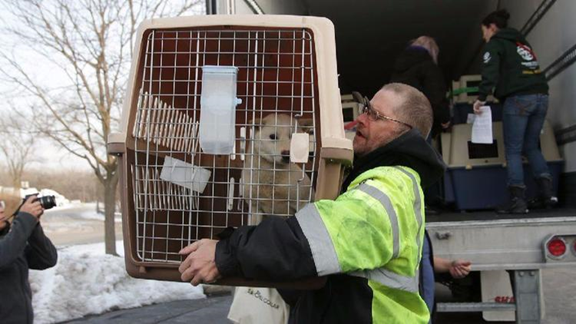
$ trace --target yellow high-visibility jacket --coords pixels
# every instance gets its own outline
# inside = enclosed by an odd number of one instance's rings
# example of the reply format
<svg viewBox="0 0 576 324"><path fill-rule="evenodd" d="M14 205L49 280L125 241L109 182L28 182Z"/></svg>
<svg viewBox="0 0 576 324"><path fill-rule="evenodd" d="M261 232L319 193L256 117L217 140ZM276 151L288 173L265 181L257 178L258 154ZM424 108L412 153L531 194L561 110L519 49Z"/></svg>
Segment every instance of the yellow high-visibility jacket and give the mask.
<svg viewBox="0 0 576 324"><path fill-rule="evenodd" d="M290 323L429 323L429 310L419 294L418 279L425 227L424 198L420 183L422 178L413 168L396 165L383 165L354 173L354 179L348 183L346 189L336 200L321 200L307 205L289 219L269 218L257 226L241 227L217 244L216 255L216 265L223 276L240 275L249 278L279 281L286 281L313 276L328 276L327 284L319 290L304 291L280 290L281 295L292 306ZM443 165L439 162L430 169L432 173L441 174Z"/></svg>

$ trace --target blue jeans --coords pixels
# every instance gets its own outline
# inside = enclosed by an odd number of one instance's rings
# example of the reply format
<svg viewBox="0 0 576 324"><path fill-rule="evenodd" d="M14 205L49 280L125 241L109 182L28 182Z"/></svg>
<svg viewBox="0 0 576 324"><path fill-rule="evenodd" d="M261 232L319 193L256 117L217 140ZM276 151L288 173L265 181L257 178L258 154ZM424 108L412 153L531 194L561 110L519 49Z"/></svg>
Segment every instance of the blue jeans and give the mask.
<svg viewBox="0 0 576 324"><path fill-rule="evenodd" d="M524 178L522 162L522 153L527 157L535 178L545 177L552 178L546 162L538 146L540 134L543 127L548 106L548 95L538 94L533 94L529 95L521 95L508 97L504 102L503 113L503 123L505 150L507 164L508 186L524 186Z"/></svg>

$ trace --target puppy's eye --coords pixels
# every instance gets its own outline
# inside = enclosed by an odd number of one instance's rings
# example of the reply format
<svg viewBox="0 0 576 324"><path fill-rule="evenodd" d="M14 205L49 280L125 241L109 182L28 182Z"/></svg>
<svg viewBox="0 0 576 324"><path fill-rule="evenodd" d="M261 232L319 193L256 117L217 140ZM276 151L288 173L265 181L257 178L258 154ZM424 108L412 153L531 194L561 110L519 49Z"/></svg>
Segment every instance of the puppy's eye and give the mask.
<svg viewBox="0 0 576 324"><path fill-rule="evenodd" d="M269 138L273 140L276 140L277 138L276 134L270 134Z"/></svg>

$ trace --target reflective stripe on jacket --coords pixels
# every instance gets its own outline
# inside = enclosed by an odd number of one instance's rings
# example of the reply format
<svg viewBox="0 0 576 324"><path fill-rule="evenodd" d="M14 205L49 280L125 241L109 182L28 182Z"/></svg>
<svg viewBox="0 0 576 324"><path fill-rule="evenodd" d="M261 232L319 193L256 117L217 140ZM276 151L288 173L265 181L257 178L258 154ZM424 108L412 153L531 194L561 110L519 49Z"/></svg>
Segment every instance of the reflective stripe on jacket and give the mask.
<svg viewBox="0 0 576 324"><path fill-rule="evenodd" d="M316 269L320 276L343 273L355 277L366 278L372 293L371 305L362 308L372 311L369 315L374 323L428 323L429 313L426 305L419 295L418 284L418 268L421 257L424 231L424 207L419 175L411 168L382 166L363 173L352 181L347 191L334 201L322 200L306 206L295 215L309 244Z"/></svg>

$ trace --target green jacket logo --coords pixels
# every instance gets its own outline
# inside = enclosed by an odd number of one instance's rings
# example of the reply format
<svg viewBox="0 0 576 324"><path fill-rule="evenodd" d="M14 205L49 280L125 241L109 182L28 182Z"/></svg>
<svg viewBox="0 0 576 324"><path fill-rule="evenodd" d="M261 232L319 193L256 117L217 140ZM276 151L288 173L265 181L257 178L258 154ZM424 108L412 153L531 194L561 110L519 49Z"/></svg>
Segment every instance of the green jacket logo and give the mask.
<svg viewBox="0 0 576 324"><path fill-rule="evenodd" d="M489 52L485 52L483 56L483 60L484 64L487 64L491 59L491 54Z"/></svg>
<svg viewBox="0 0 576 324"><path fill-rule="evenodd" d="M517 53L526 61L532 61L534 58L533 54L532 56L531 50L528 46L522 45L517 45Z"/></svg>

